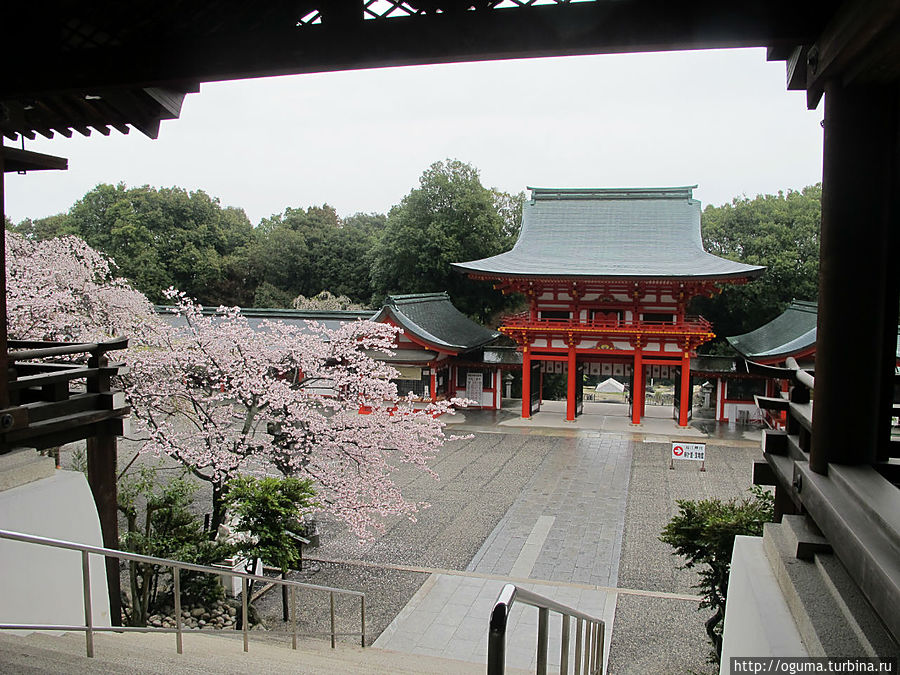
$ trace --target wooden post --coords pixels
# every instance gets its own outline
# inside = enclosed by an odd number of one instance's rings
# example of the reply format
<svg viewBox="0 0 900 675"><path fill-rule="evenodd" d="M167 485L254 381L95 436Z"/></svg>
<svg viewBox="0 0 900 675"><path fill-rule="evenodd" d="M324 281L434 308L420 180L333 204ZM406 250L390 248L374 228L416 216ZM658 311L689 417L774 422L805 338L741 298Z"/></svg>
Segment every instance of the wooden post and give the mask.
<svg viewBox="0 0 900 675"><path fill-rule="evenodd" d="M644 396L643 369L642 353L639 345L637 345L634 352L632 399L632 424L637 425L641 423L643 408L642 404Z"/></svg>
<svg viewBox="0 0 900 675"><path fill-rule="evenodd" d="M522 384L522 419L530 419L531 380L531 359L527 344L523 349Z"/></svg>
<svg viewBox="0 0 900 675"><path fill-rule="evenodd" d="M93 495L100 522L104 547L118 549L117 470L117 436L107 433L103 433L87 439L87 453L88 481ZM110 606L110 620L112 625L121 625L121 600L119 562L116 558L106 558L107 583ZM87 391L94 393L110 392L111 377L107 374L102 374L96 377L87 379ZM89 360L89 367L96 368L108 365L108 359L104 354L93 353Z"/></svg>
<svg viewBox="0 0 900 675"><path fill-rule="evenodd" d="M575 421L576 405L575 396L576 398L576 385L577 369L576 352L574 342L570 340L567 357L567 393L566 416L566 421Z"/></svg>
<svg viewBox="0 0 900 675"><path fill-rule="evenodd" d="M5 239L5 235L0 242L0 267L3 271L0 275L0 320L0 359L0 410L9 406L8 365L8 339L7 320ZM4 198L5 168L3 152L0 148L0 219L3 221L5 230L5 203ZM4 144L0 138L0 147Z"/></svg>
<svg viewBox="0 0 900 675"><path fill-rule="evenodd" d="M691 380L690 361L690 357L689 353L685 352L682 359L681 374L680 404L679 407L679 426L684 427L688 426L688 415L692 401L692 389L690 385Z"/></svg>
<svg viewBox="0 0 900 675"><path fill-rule="evenodd" d="M890 428L886 420L891 401L885 384L894 371L898 296L896 262L898 207L897 195L900 188L897 141L900 119L897 87L846 87L836 80L825 85L822 215L820 246L815 402L810 468L825 475L829 463L870 464L877 460L879 447L887 442ZM847 384L853 382L852 395L848 395Z"/></svg>
<svg viewBox="0 0 900 675"><path fill-rule="evenodd" d="M119 549L118 539L117 490L116 482L117 476L117 438L113 435L103 435L87 439L88 480L98 512L101 528L104 547ZM121 625L121 602L119 560L114 558L105 558L110 608L110 620L112 625Z"/></svg>
<svg viewBox="0 0 900 675"><path fill-rule="evenodd" d="M436 402L437 396L437 380L436 371L432 363L430 370L430 399L432 403Z"/></svg>

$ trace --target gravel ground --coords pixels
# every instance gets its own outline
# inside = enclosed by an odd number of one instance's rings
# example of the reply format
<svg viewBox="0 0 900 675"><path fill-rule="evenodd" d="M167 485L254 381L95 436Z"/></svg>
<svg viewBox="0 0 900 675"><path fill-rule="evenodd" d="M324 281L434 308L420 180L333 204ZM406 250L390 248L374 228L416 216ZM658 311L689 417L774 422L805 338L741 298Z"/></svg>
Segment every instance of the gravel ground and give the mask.
<svg viewBox="0 0 900 675"><path fill-rule="evenodd" d="M678 511L676 501L682 499L737 498L747 496L747 489L751 484L752 464L760 455L759 447L737 447L707 446L706 472L699 472L700 463L691 461L676 462L674 471L669 469L671 445L658 443L640 443L635 446L627 501L622 555L620 560L618 586L624 588L696 595L696 571L678 569L684 560L673 554L671 547L659 541L659 532ZM609 670L613 675L630 674L714 673L718 670L706 661L711 649L703 624L711 614L707 609L698 610L696 601L619 594L610 651Z"/></svg>
<svg viewBox="0 0 900 675"><path fill-rule="evenodd" d="M408 499L428 502L431 506L418 512L415 523L403 517L386 518L384 532L362 544L341 525L326 517L320 525L322 545L315 553L315 557L411 565L463 570L530 479L546 455L566 439L529 438L503 434L475 434L472 439L449 442L438 454L431 465L439 480L408 467L401 467L394 479Z"/></svg>
<svg viewBox="0 0 900 675"><path fill-rule="evenodd" d="M324 563L305 563L303 572L292 573L288 578L307 583L366 592L366 646L370 646L429 576L425 573L401 571L380 567ZM329 594L321 591L300 591L295 594L299 615L298 630L301 634L319 634L320 639L328 639L324 634L330 631ZM289 634L292 629L290 623L282 622L282 596L279 587L274 587L255 602L256 609L263 618L271 638L284 641L282 634ZM335 595L336 632L358 632L360 628L360 602L357 597ZM340 636L339 641L358 644L359 638L355 636Z"/></svg>

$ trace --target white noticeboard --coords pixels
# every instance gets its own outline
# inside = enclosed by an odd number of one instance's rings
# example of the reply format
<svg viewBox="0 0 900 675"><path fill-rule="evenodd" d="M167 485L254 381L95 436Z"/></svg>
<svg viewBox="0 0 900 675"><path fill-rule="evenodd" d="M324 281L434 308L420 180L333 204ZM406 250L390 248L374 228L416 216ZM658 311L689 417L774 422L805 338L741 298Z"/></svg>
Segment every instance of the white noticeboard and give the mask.
<svg viewBox="0 0 900 675"><path fill-rule="evenodd" d="M679 459L693 460L698 461L705 462L705 444L701 443L692 443L672 442L672 460Z"/></svg>
<svg viewBox="0 0 900 675"><path fill-rule="evenodd" d="M480 406L482 405L483 384L483 377L481 372L467 373L466 390L466 398L472 401L475 401L475 405Z"/></svg>

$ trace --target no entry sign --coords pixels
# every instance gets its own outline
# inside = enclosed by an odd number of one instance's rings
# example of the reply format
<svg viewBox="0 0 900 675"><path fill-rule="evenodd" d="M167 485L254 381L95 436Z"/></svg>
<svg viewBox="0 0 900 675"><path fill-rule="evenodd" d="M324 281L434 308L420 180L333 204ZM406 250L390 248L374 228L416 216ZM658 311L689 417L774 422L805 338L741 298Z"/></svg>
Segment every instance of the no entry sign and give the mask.
<svg viewBox="0 0 900 675"><path fill-rule="evenodd" d="M672 459L683 459L705 462L705 444L701 443L692 443L672 442Z"/></svg>

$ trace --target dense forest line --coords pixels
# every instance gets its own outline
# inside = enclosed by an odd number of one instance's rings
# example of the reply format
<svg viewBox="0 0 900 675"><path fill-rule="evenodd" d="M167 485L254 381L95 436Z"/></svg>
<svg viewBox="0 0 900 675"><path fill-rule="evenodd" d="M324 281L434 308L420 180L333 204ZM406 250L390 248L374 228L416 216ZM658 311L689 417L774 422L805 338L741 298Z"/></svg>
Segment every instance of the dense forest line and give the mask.
<svg viewBox="0 0 900 675"><path fill-rule="evenodd" d="M122 274L154 302L162 302L162 291L173 285L206 304L285 308L326 291L356 305L378 307L388 293L448 291L458 308L478 320L492 323L518 299L497 293L489 284L471 281L451 271L449 263L486 257L512 248L517 236L525 193L511 194L482 186L477 168L454 159L434 163L420 176L419 183L388 214L360 213L342 217L330 206L289 207L253 226L242 209L224 206L202 191L189 192L179 187L160 188L99 184L63 214L6 225L28 238L41 239L73 233L112 257ZM746 285L726 288L719 296L695 299L693 310L711 319L719 335L733 335L753 329L780 313L792 298L816 298L821 185L752 198L738 197L723 206L706 206L702 216L703 243L708 251L734 260L768 266L763 278Z"/></svg>

